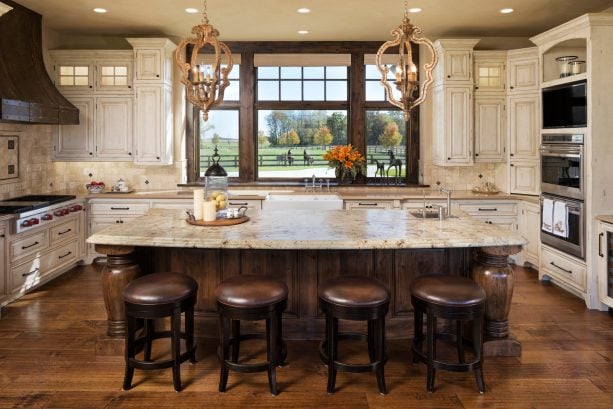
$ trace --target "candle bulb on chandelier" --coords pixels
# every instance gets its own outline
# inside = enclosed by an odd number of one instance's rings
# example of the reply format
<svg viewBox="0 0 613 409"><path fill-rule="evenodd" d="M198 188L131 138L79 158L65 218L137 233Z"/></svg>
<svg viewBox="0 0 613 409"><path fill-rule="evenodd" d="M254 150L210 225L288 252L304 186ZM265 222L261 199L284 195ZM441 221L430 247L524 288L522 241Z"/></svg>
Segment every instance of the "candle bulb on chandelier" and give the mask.
<svg viewBox="0 0 613 409"><path fill-rule="evenodd" d="M401 70L400 65L398 65L396 69L396 81L397 83L401 83L402 81L402 68Z"/></svg>
<svg viewBox="0 0 613 409"><path fill-rule="evenodd" d="M206 77L206 79L207 83L211 81L211 73L210 66L207 66Z"/></svg>
<svg viewBox="0 0 613 409"><path fill-rule="evenodd" d="M412 63L411 62L410 67L408 74L408 80L411 81L416 81L417 79L417 67L415 66L416 65Z"/></svg>

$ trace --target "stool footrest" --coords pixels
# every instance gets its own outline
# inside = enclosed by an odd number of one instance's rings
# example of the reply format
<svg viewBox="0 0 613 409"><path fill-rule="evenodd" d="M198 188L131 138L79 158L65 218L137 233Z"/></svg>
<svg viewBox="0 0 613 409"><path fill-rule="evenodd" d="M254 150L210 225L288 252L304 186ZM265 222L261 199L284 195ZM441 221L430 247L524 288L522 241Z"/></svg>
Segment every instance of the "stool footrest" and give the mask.
<svg viewBox="0 0 613 409"><path fill-rule="evenodd" d="M129 358L130 365L137 369L149 370L170 368L174 365L174 361L171 359L160 361L144 361L134 358ZM194 355L196 349L195 346L187 351L181 354L178 359L178 363L182 363L189 359Z"/></svg>
<svg viewBox="0 0 613 409"><path fill-rule="evenodd" d="M388 359L387 355L385 352L383 359L369 363L351 364L334 360L334 366L338 371L345 372L359 373L360 372L373 372L385 365ZM338 340L354 340L367 342L368 338L366 335L354 333L340 333L338 336ZM327 339L325 339L320 342L319 348L320 358L323 362L328 362L329 360L328 354L325 352L327 348Z"/></svg>
<svg viewBox="0 0 613 409"><path fill-rule="evenodd" d="M437 360L438 359L433 359L433 367L454 372L467 372L482 367L482 363L479 359L471 362L463 363L455 363ZM428 359L426 354L420 351L413 350L413 354L417 357L418 361L428 364Z"/></svg>

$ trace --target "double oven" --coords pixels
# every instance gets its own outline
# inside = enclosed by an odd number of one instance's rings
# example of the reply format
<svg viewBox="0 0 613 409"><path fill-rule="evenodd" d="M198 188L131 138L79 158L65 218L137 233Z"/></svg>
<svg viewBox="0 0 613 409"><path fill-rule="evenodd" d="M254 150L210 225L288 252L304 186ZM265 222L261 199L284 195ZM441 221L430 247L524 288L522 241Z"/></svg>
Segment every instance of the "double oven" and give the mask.
<svg viewBox="0 0 613 409"><path fill-rule="evenodd" d="M585 259L585 218L584 205L585 183L583 134L544 134L540 150L541 164L541 242L563 252L582 259ZM542 219L547 215L551 215L551 209L547 210L543 206L551 206L553 202L556 206L556 214L557 222L565 225L561 234L559 229L545 227L549 222ZM552 220L552 224L556 225L556 220Z"/></svg>

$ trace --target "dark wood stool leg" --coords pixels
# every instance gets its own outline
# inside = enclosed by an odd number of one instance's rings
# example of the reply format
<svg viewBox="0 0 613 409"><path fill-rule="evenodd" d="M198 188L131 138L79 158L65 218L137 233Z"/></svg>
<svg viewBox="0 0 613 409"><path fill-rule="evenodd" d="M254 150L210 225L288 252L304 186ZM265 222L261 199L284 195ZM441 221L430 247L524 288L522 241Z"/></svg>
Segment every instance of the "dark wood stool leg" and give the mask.
<svg viewBox="0 0 613 409"><path fill-rule="evenodd" d="M337 339L338 331L338 320L328 314L326 317L328 330L327 338L328 360L328 381L327 392L330 394L334 394L335 390L335 385L337 369L336 370L335 362L337 359L337 347L338 343Z"/></svg>
<svg viewBox="0 0 613 409"><path fill-rule="evenodd" d="M456 336L457 340L456 340L458 356L459 363L465 363L465 358L463 340L463 328L462 321L457 319Z"/></svg>
<svg viewBox="0 0 613 409"><path fill-rule="evenodd" d="M268 370L269 386L271 394L275 396L278 394L276 382L276 367L278 359L277 332L277 327L278 321L276 317L276 312L273 312L273 317L266 319L266 332L267 348Z"/></svg>
<svg viewBox="0 0 613 409"><path fill-rule="evenodd" d="M238 362L240 347L240 320L232 320L232 340L233 338L232 347L232 361L234 364Z"/></svg>
<svg viewBox="0 0 613 409"><path fill-rule="evenodd" d="M196 363L196 356L194 338L194 306L188 309L185 313L185 321L186 343L186 347L189 351L189 349L194 348L193 352L190 357L189 360L192 364Z"/></svg>
<svg viewBox="0 0 613 409"><path fill-rule="evenodd" d="M144 329L145 338L144 361L151 361L151 357L152 343L154 335L154 328L155 328L153 319L144 319Z"/></svg>
<svg viewBox="0 0 613 409"><path fill-rule="evenodd" d="M475 353L475 361L478 362L478 366L474 369L476 379L477 387L480 393L485 393L485 386L483 378L482 366L483 360L483 334L482 329L483 317L479 317L473 321L473 342Z"/></svg>
<svg viewBox="0 0 613 409"><path fill-rule="evenodd" d="M181 310L179 305L177 305L171 317L171 333L172 356L173 364L172 371L174 388L177 393L181 391L180 362L180 358L181 354L180 350L181 338Z"/></svg>
<svg viewBox="0 0 613 409"><path fill-rule="evenodd" d="M276 314L277 324L277 337L278 359L277 366L281 367L285 364L287 352L285 346L283 339L283 333L282 318L283 312L279 310Z"/></svg>
<svg viewBox="0 0 613 409"><path fill-rule="evenodd" d="M135 357L135 338L134 340L136 329L136 318L127 315L126 320L125 348L125 372L123 386L123 390L127 390L131 389L131 386L134 372L134 368L129 361Z"/></svg>
<svg viewBox="0 0 613 409"><path fill-rule="evenodd" d="M228 319L220 312L220 352L220 361L221 367L220 371L219 392L225 392L228 378L229 370L226 363L229 357L229 340L230 324Z"/></svg>
<svg viewBox="0 0 613 409"><path fill-rule="evenodd" d="M433 362L436 356L436 319L433 314L431 310L427 309L427 333L426 337L427 345L427 388L428 392L433 392L434 388L435 370Z"/></svg>
<svg viewBox="0 0 613 409"><path fill-rule="evenodd" d="M423 337L423 312L420 308L414 307L414 338L413 343L415 351L422 351ZM413 363L417 363L419 360L417 354L413 354Z"/></svg>
<svg viewBox="0 0 613 409"><path fill-rule="evenodd" d="M385 395L387 392L385 381L384 372L385 348L385 317L383 316L376 320L375 321L376 328L375 332L376 348L376 360L380 363L376 371L376 375L378 387L381 394Z"/></svg>
<svg viewBox="0 0 613 409"><path fill-rule="evenodd" d="M367 338L369 358L370 362L375 362L376 358L375 343L375 328L376 320L368 320L367 331Z"/></svg>

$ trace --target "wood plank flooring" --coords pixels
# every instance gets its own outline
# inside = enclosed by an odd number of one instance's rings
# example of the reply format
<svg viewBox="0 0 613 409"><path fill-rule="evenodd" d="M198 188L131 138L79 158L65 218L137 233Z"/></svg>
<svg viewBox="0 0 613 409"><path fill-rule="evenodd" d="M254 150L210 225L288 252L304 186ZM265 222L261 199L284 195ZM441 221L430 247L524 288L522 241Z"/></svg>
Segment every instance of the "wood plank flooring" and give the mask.
<svg viewBox="0 0 613 409"><path fill-rule="evenodd" d="M389 340L388 345L390 359L385 369L389 393L385 397L378 394L374 374L338 374L336 395L326 395L326 368L319 362L316 341L288 341L288 364L276 372L281 393L276 397L269 396L266 373L248 374L230 373L227 393L217 393L218 374L215 339L199 339L198 364L183 364L181 372L185 390L178 394L173 391L170 370L150 372L136 371L133 390L122 392L123 357L94 356L95 339L105 328L105 313L100 289L99 272L92 266L79 267L5 308L0 323L0 408L251 408L556 408L613 408L613 318L606 313L587 310L583 302L552 285L541 285L534 270L516 268L516 284L511 316L511 330L523 344L522 358L490 358L485 361L484 373L487 391L484 395L478 394L472 374L437 372L435 393L429 395L425 389L425 367L411 363L408 340ZM352 359L362 355L354 344L345 347Z"/></svg>

